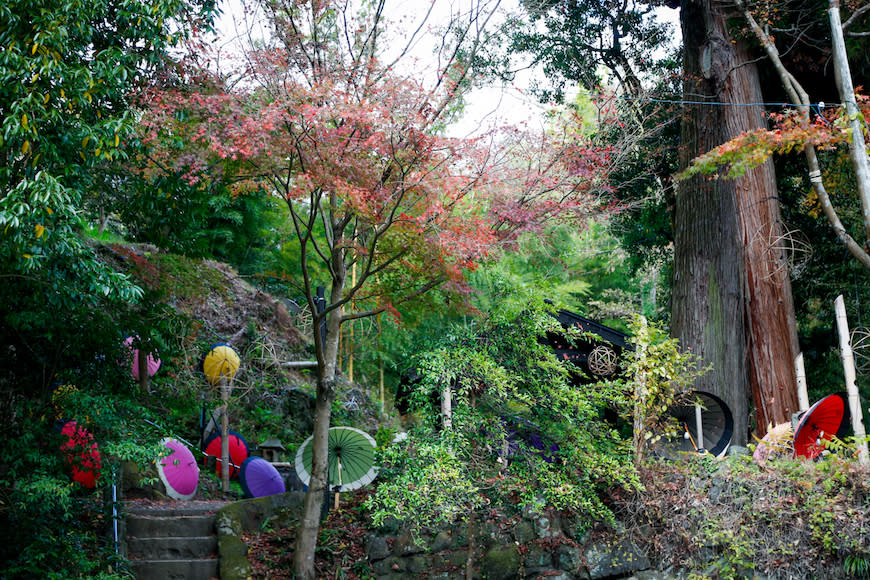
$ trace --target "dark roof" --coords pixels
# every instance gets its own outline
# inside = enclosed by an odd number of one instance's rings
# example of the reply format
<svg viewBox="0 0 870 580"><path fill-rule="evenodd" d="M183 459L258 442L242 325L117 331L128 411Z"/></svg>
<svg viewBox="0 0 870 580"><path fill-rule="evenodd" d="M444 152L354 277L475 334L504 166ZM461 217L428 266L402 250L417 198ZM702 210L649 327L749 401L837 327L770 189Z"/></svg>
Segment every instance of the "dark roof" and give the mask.
<svg viewBox="0 0 870 580"><path fill-rule="evenodd" d="M613 345L625 349L634 350L628 340L629 336L622 332L592 320L570 311L562 309L557 312L556 316L562 326L567 328L575 326L586 332L590 332L596 334Z"/></svg>

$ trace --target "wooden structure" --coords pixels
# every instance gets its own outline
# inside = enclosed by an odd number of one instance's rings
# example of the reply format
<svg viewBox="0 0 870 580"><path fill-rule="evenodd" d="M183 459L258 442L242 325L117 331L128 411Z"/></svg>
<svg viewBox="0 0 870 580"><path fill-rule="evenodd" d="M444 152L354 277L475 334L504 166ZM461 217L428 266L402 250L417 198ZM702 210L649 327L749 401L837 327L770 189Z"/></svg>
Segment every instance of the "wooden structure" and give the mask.
<svg viewBox="0 0 870 580"><path fill-rule="evenodd" d="M623 371L622 363L623 353L627 350L633 350L629 342L627 334L567 310L562 309L555 314L563 328L576 328L595 337L570 343L564 336L548 333L546 340L559 359L571 361L589 376L576 375L575 382L584 383L615 377Z"/></svg>

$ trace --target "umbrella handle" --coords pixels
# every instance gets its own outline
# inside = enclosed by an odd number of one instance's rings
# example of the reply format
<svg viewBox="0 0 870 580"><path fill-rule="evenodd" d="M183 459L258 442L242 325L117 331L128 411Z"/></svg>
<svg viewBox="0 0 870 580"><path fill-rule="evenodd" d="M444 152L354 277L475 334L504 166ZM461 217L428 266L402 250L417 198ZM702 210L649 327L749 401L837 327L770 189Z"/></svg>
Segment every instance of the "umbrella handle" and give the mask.
<svg viewBox="0 0 870 580"><path fill-rule="evenodd" d="M686 422L683 422L683 426L686 434L688 435L689 439L690 440L695 451L698 451L698 447L695 442L694 438L693 438Z"/></svg>

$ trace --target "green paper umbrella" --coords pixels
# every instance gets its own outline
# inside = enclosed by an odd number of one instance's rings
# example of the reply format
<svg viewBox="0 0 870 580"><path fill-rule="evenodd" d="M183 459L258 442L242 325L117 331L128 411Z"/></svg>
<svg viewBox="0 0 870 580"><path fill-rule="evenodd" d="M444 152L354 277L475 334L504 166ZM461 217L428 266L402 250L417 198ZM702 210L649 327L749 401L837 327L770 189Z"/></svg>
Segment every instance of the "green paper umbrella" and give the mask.
<svg viewBox="0 0 870 580"><path fill-rule="evenodd" d="M376 442L369 434L351 427L340 426L330 428L328 438L328 466L329 488L335 491L345 492L359 488L373 481L378 471L374 465ZM311 480L312 458L312 436L303 442L297 452L295 462L296 472L301 481L307 486Z"/></svg>

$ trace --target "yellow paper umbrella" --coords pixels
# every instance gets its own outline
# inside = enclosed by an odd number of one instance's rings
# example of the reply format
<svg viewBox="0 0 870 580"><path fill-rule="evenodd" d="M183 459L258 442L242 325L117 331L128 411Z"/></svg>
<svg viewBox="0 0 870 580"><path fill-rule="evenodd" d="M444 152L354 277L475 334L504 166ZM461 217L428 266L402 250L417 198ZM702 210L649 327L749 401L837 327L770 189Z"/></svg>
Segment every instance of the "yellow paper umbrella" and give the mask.
<svg viewBox="0 0 870 580"><path fill-rule="evenodd" d="M211 349L205 356L202 363L202 369L207 380L213 385L218 385L221 376L225 377L228 381L232 379L236 373L240 365L240 358L238 354L230 345L223 343L212 345Z"/></svg>

